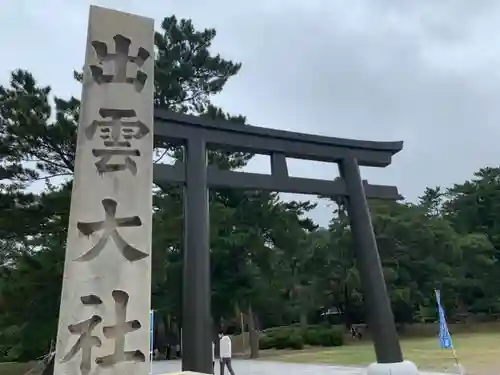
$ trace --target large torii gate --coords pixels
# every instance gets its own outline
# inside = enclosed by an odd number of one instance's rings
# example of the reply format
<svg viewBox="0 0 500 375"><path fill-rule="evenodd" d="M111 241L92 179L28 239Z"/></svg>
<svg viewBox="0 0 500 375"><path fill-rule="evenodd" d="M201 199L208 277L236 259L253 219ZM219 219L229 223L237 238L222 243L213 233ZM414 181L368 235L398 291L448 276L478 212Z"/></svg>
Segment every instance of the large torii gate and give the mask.
<svg viewBox="0 0 500 375"><path fill-rule="evenodd" d="M183 314L183 370L207 371L211 365L211 354L208 348L211 340L210 275L208 193L209 188L225 188L274 191L292 193L313 194L332 197L342 196L346 198L348 213L355 246L355 254L362 284L370 329L378 362L386 364L402 363L403 358L385 283L366 198L397 200L400 196L396 187L369 184L361 178L359 166L384 167L390 165L392 156L402 149L404 142L377 142L327 137L272 129L173 113L155 109L155 139L162 143L166 142L184 147L185 160L174 165L154 164L154 182L159 185L172 183L184 186L185 225L184 229ZM271 175L217 169L214 165L207 165L207 150L234 151L270 155ZM340 179L322 180L289 176L286 157L335 163L339 166Z"/></svg>
<svg viewBox="0 0 500 375"><path fill-rule="evenodd" d="M361 278L370 329L378 363L369 366L369 374L414 375L417 367L403 359L388 296L366 198L398 199L397 187L372 185L361 179L359 166L386 167L391 163L392 156L402 149L402 142L375 142L326 137L270 129L165 112L153 109L154 75L154 32L152 19L92 6L90 12L73 186L54 371L55 375L79 372L83 375L145 375L149 368L149 312L150 306L152 181L159 185L172 183L184 186L184 249L182 359L182 370L212 373L211 338L211 305L208 189L221 187L345 197L355 246L355 254ZM207 164L207 150L238 151L270 155L271 175L221 170ZM338 163L341 179L321 180L288 176L286 157ZM174 165L152 165L153 138L160 142L166 142L184 147L184 160Z"/></svg>

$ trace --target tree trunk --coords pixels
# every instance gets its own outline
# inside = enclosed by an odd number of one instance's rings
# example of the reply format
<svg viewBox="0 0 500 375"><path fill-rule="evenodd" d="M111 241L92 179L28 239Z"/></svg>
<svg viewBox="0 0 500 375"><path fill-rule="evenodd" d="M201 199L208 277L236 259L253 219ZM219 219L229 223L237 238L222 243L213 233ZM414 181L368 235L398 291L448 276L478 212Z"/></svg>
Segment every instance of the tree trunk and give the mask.
<svg viewBox="0 0 500 375"><path fill-rule="evenodd" d="M309 302L308 300L309 296L307 295L307 291L306 287L300 285L296 287L296 291L298 299L299 307L299 319L300 325L302 329L306 329L308 325L308 311L309 313L308 306Z"/></svg>
<svg viewBox="0 0 500 375"><path fill-rule="evenodd" d="M255 320L251 304L250 303L248 310L248 328L249 332L250 350L250 358L254 359L259 357L259 335L256 329L255 324Z"/></svg>
<svg viewBox="0 0 500 375"><path fill-rule="evenodd" d="M308 325L308 319L307 312L305 311L301 311L300 316L300 324L301 328L306 329Z"/></svg>
<svg viewBox="0 0 500 375"><path fill-rule="evenodd" d="M352 316L351 311L350 298L347 286L345 283L344 288L344 319L345 325L348 331L350 331L353 324Z"/></svg>
<svg viewBox="0 0 500 375"><path fill-rule="evenodd" d="M153 322L154 324L154 342L155 346L159 351L161 353L165 353L166 349L167 339L167 330L164 316L158 311L155 315Z"/></svg>

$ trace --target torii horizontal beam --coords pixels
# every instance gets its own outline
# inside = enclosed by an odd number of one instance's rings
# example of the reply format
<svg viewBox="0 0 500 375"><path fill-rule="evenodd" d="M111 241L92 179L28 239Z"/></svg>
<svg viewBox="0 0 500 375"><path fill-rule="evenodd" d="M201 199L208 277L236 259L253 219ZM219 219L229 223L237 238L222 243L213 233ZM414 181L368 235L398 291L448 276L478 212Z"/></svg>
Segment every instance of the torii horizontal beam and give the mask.
<svg viewBox="0 0 500 375"><path fill-rule="evenodd" d="M186 140L195 137L202 137L206 143L207 149L214 149L235 152L245 152L268 155L275 153L280 153L287 157L337 163L347 158L355 158L359 166L386 167L391 163L391 157L403 148L403 141L391 142L379 142L328 137L259 127L221 120L216 121L201 117L187 115L156 109L154 113L155 119L155 140L177 144L184 144Z"/></svg>
<svg viewBox="0 0 500 375"><path fill-rule="evenodd" d="M348 194L344 180L340 178L331 181L325 180L295 177L281 176L243 172L225 170L221 170L215 166L208 166L207 171L207 183L210 188L228 188L248 190L274 191L288 193L321 195L327 197L347 196ZM176 165L159 164L155 164L153 169L154 177L154 181L160 186L170 183L183 185L186 180L184 163L176 163ZM365 180L363 182L365 192L368 199L376 199L397 200L402 199L396 186L372 185Z"/></svg>

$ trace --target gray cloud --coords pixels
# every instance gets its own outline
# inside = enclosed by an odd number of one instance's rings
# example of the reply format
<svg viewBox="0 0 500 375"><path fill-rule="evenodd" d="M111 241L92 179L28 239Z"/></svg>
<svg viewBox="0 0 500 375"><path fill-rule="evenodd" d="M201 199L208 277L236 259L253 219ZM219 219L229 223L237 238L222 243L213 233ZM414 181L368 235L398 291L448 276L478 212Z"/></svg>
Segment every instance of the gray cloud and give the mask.
<svg viewBox="0 0 500 375"><path fill-rule="evenodd" d="M476 2L465 0L418 1L362 0L327 1L269 0L265 2L236 2L225 0L203 2L191 0L153 1L148 2L108 0L97 4L161 19L169 14L192 18L197 27L216 27L218 34L213 49L226 57L243 62L242 71L214 101L230 112L246 114L251 124L290 130L344 137L383 140L405 140L405 147L392 166L383 170L363 170L364 176L374 183L396 184L408 199L414 200L426 186L448 185L462 181L483 165L499 165L500 112L497 108L500 101L500 46L496 41L496 31L500 18L500 3L492 0ZM0 82L7 79L9 70L19 67L29 68L43 83L51 84L58 95L79 94L79 88L71 79L71 70L82 65L88 9L88 1L51 0L39 6L34 2L12 2L0 16L0 30L5 37L0 40L1 51L8 51L9 58L0 61ZM290 167L292 174L322 178L337 176L336 167L293 160ZM313 214L323 225L329 221L331 208L322 207ZM266 158L257 158L248 168L255 171L269 171Z"/></svg>

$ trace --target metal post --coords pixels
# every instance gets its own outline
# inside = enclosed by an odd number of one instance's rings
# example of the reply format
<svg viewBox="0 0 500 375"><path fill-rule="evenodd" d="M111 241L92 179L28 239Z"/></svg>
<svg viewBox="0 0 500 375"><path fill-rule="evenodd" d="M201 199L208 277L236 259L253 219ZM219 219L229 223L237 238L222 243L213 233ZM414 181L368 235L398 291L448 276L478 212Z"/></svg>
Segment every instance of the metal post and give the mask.
<svg viewBox="0 0 500 375"><path fill-rule="evenodd" d="M357 160L352 158L343 160L339 164L340 175L344 178L348 194L347 199L347 207L351 226L351 230L354 240L355 255L364 293L365 307L368 314L369 328L373 338L376 356L378 363L395 363L403 361L403 357L384 278L368 206Z"/></svg>
<svg viewBox="0 0 500 375"><path fill-rule="evenodd" d="M211 336L210 327L211 307L210 264L209 241L209 210L208 201L206 144L202 136L189 139L185 148L186 183L184 193L184 257L183 290L182 371L192 371L212 374Z"/></svg>

